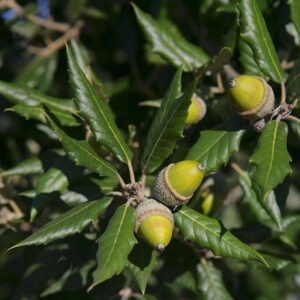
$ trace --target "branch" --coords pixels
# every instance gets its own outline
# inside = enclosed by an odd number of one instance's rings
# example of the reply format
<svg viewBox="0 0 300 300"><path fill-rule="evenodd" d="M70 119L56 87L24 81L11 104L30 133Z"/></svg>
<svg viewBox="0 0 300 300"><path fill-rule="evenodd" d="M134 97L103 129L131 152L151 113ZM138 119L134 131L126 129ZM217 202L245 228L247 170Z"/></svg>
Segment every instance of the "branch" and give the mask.
<svg viewBox="0 0 300 300"><path fill-rule="evenodd" d="M290 115L289 115L284 118L284 119L292 121L298 123L300 123L300 119L294 116Z"/></svg>
<svg viewBox="0 0 300 300"><path fill-rule="evenodd" d="M0 3L0 8L7 8L16 10L18 15L23 15L28 20L40 26L42 26L49 29L57 31L64 32L68 31L70 29L70 25L63 23L57 22L50 19L44 19L32 14L28 15L24 15L26 10L21 6L14 0L1 0Z"/></svg>
<svg viewBox="0 0 300 300"><path fill-rule="evenodd" d="M286 103L286 96L285 85L283 81L280 82L281 90L281 99L280 104L282 104Z"/></svg>
<svg viewBox="0 0 300 300"><path fill-rule="evenodd" d="M75 25L75 26L69 29L66 33L56 40L50 43L47 47L43 48L33 47L35 46L31 46L27 49L32 53L37 54L43 57L48 57L61 48L64 47L65 43L66 42L73 38L77 37L80 33L80 29L82 28L84 23L82 21L78 21Z"/></svg>

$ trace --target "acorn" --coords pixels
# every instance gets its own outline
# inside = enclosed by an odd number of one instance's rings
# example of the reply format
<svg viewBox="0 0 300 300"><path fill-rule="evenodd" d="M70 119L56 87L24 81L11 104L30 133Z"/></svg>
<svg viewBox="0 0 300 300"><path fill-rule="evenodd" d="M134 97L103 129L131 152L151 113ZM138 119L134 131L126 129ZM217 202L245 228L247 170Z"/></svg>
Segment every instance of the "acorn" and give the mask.
<svg viewBox="0 0 300 300"><path fill-rule="evenodd" d="M173 216L171 212L167 207L153 199L147 199L142 201L137 208L137 214L135 226L135 233L139 235L146 243L155 248L161 251L168 245L170 241L172 236L172 232L174 224Z"/></svg>
<svg viewBox="0 0 300 300"><path fill-rule="evenodd" d="M191 103L188 109L188 115L186 120L185 123L188 126L198 123L199 121L203 119L206 113L206 105L204 101L196 94L193 94L191 101Z"/></svg>
<svg viewBox="0 0 300 300"><path fill-rule="evenodd" d="M204 215L209 215L212 210L214 202L214 194L210 192L205 192L200 195L204 198L202 203L201 204L201 208Z"/></svg>
<svg viewBox="0 0 300 300"><path fill-rule="evenodd" d="M152 194L154 198L158 200L164 204L171 207L175 207L186 203L192 198L193 194L201 184L204 174L204 166L195 161L189 160L185 160L187 161L182 161L175 164L171 164L162 170L157 176L154 183L153 188Z"/></svg>
<svg viewBox="0 0 300 300"><path fill-rule="evenodd" d="M263 78L256 76L240 75L229 81L229 93L231 104L234 110L241 116L248 119L261 119L272 112L274 108L274 94L272 89Z"/></svg>

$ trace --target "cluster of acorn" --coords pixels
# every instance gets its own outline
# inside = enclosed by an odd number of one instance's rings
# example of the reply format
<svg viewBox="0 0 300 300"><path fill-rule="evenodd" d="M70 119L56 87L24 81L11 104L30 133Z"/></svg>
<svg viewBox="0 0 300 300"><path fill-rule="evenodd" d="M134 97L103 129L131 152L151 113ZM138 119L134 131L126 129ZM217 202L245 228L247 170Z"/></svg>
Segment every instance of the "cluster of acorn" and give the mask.
<svg viewBox="0 0 300 300"><path fill-rule="evenodd" d="M154 183L152 193L152 199L147 199L141 202L137 209L137 217L135 225L135 232L146 242L151 246L162 251L170 242L174 225L173 215L169 207L173 208L185 204L192 198L193 194L201 184L204 174L204 167L196 161L188 160L172 164L171 164L162 170L157 176Z"/></svg>
<svg viewBox="0 0 300 300"><path fill-rule="evenodd" d="M196 161L187 160L172 164L163 169L157 176L155 180L152 192L152 199L147 199L141 202L137 209L137 217L135 225L135 231L143 240L156 249L163 250L170 242L174 225L173 215L169 207L173 208L187 203L201 184L204 174L204 167ZM254 122L264 120L264 117L272 112L274 108L274 95L272 89L263 78L255 76L241 75L229 81L229 93L231 105L237 114ZM206 113L206 106L203 100L194 93L189 107L186 122L187 127L200 121Z"/></svg>

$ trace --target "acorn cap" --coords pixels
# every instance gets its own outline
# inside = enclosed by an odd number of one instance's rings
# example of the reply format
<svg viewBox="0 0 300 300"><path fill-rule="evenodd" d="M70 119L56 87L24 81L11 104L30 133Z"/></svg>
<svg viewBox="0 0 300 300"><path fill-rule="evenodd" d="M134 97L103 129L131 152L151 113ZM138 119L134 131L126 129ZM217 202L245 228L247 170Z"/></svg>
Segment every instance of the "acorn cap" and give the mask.
<svg viewBox="0 0 300 300"><path fill-rule="evenodd" d="M162 251L169 243L171 239L172 235L172 231L174 226L174 222L172 213L167 207L153 199L147 199L140 203L137 209L137 216L135 226L135 232L146 242L151 246Z"/></svg>
<svg viewBox="0 0 300 300"><path fill-rule="evenodd" d="M271 113L274 107L274 94L272 89L263 78L256 76L241 75L229 81L229 93L232 106L235 111L240 115L246 118L250 118L254 117L258 119L262 118L268 114Z"/></svg>
<svg viewBox="0 0 300 300"><path fill-rule="evenodd" d="M191 101L191 103L188 109L188 114L187 118L185 122L186 125L190 125L195 124L201 120L202 119L203 119L206 113L206 106L205 102L196 94L193 94Z"/></svg>
<svg viewBox="0 0 300 300"><path fill-rule="evenodd" d="M162 170L157 176L155 180L152 193L154 198L166 205L173 207L185 204L189 201L201 183L204 175L204 166L195 161L189 160L185 160L187 161L182 161L175 164L171 164Z"/></svg>

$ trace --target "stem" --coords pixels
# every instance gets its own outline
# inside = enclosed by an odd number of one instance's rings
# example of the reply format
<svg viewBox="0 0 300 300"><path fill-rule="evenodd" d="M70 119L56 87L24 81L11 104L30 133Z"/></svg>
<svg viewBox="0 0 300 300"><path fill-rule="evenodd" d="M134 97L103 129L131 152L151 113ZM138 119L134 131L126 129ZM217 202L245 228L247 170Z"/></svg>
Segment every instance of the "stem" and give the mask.
<svg viewBox="0 0 300 300"><path fill-rule="evenodd" d="M113 192L109 192L108 195L116 196L120 197L124 197L123 193L118 191L111 191Z"/></svg>
<svg viewBox="0 0 300 300"><path fill-rule="evenodd" d="M131 184L134 184L136 182L135 179L134 171L132 165L131 161L128 162L128 167L129 171Z"/></svg>
<svg viewBox="0 0 300 300"><path fill-rule="evenodd" d="M65 32L69 30L70 29L70 25L63 23L57 22L50 19L43 19L35 15L29 14L31 15L25 15L24 17L33 23L37 24L37 25L45 27L49 29L61 32ZM13 9L17 11L18 15L24 15L24 8L18 4L15 0L3 0L1 1L0 2L0 8L8 8Z"/></svg>
<svg viewBox="0 0 300 300"><path fill-rule="evenodd" d="M282 104L286 103L286 96L285 85L283 81L280 82L281 90L281 99L280 104Z"/></svg>
<svg viewBox="0 0 300 300"><path fill-rule="evenodd" d="M290 115L287 116L283 119L285 119L298 123L300 123L300 119L294 116Z"/></svg>
<svg viewBox="0 0 300 300"><path fill-rule="evenodd" d="M117 175L117 176L121 185L124 190L126 185L123 179L119 174L118 172Z"/></svg>
<svg viewBox="0 0 300 300"><path fill-rule="evenodd" d="M73 38L77 37L78 36L83 25L83 21L78 21L75 25L75 26L71 28L63 35L61 37L54 41L50 43L47 47L43 48L34 47L34 46L29 47L29 51L35 54L37 54L44 57L48 57L61 48L64 47L65 43L66 42Z"/></svg>
<svg viewBox="0 0 300 300"><path fill-rule="evenodd" d="M224 93L225 90L224 87L222 79L221 74L219 71L216 75L217 83L220 93Z"/></svg>
<svg viewBox="0 0 300 300"><path fill-rule="evenodd" d="M141 183L141 188L144 193L146 181L146 174L143 173L140 181Z"/></svg>

